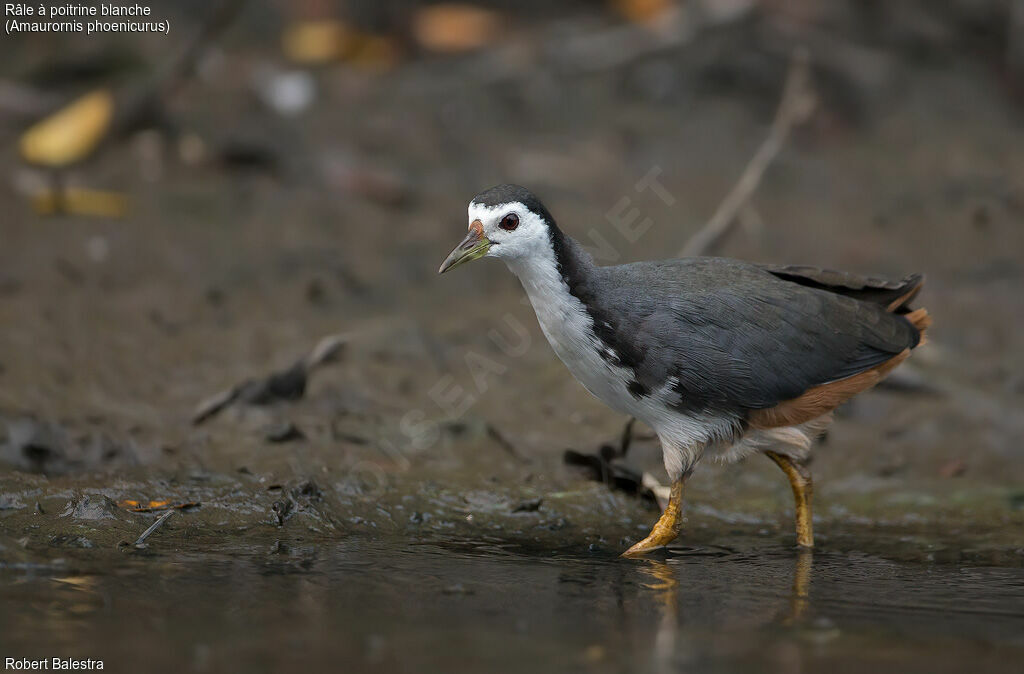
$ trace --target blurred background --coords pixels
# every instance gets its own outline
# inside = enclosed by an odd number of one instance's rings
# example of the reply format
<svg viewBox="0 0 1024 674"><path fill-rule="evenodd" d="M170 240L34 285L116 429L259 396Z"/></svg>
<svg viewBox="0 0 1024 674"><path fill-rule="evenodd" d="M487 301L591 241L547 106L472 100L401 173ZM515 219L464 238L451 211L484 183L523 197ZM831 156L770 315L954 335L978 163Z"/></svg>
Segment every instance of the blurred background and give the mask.
<svg viewBox="0 0 1024 674"><path fill-rule="evenodd" d="M400 1L154 2L149 17L50 18L54 21L167 22L166 32L9 32L0 39L0 575L14 609L0 616L3 653L53 655L53 632L65 657L142 658L158 669L318 667L342 658L366 668L515 669L526 662L597 669L727 665L795 672L865 661L904 667L1010 666L1021 655L1024 498L1024 2L1017 0L639 0L448 3ZM688 491L689 516L679 550L667 560L623 569L614 556L655 520L661 450L642 427L625 460L609 462L626 422L589 397L552 354L514 276L488 260L438 278L436 268L464 233L469 198L503 181L523 184L541 197L564 229L609 264L698 252L762 261L813 265L893 278L924 271L928 279L919 301L935 318L931 339L887 385L847 405L816 457L818 551L813 571L793 558L789 486L767 461L701 467ZM153 600L167 608L169 619L144 618L135 639L123 641L124 609L143 616ZM136 547L141 532L168 511L175 515ZM435 653L438 639L455 639L451 653Z"/></svg>

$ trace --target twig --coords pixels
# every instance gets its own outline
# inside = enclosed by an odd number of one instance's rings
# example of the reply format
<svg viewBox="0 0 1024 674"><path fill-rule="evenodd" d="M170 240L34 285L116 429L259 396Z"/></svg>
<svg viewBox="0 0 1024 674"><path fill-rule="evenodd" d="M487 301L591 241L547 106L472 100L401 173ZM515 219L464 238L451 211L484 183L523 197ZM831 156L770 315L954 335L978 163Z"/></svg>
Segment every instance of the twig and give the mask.
<svg viewBox="0 0 1024 674"><path fill-rule="evenodd" d="M243 384L218 393L201 401L193 414L192 420L192 424L197 426L214 416L238 399L240 393L245 384Z"/></svg>
<svg viewBox="0 0 1024 674"><path fill-rule="evenodd" d="M626 455L631 445L633 438L633 429L636 421L636 417L630 417L625 426L620 437L619 455L623 459Z"/></svg>
<svg viewBox="0 0 1024 674"><path fill-rule="evenodd" d="M139 546L143 545L146 539L167 521L176 511L172 509L162 515L149 527L139 536L134 545Z"/></svg>
<svg viewBox="0 0 1024 674"><path fill-rule="evenodd" d="M319 340L310 353L304 360L304 362L307 374L316 368L325 363L329 362L335 358L348 339L348 335L339 333L337 334L329 335Z"/></svg>
<svg viewBox="0 0 1024 674"><path fill-rule="evenodd" d="M782 95L768 136L748 163L736 184L726 197L710 220L694 235L690 238L680 252L679 257L702 255L710 251L726 235L737 220L740 213L758 188L765 172L782 148L793 128L809 119L817 104L817 99L810 86L809 53L799 48L793 52Z"/></svg>
<svg viewBox="0 0 1024 674"><path fill-rule="evenodd" d="M489 422L486 425L486 430L488 437L498 444L504 451L521 463L528 463L529 459L520 453L513 443L508 440L499 430L496 426Z"/></svg>
<svg viewBox="0 0 1024 674"><path fill-rule="evenodd" d="M339 333L327 336L318 341L311 352L286 369L272 374L261 379L247 380L202 401L197 407L192 418L192 424L198 426L235 402L242 402L258 405L265 405L281 399L292 400L300 398L304 395L308 379L315 369L334 358L348 340L349 334Z"/></svg>
<svg viewBox="0 0 1024 674"><path fill-rule="evenodd" d="M160 86L162 96L169 97L189 78L193 75L197 65L213 44L234 21L243 7L247 4L248 0L223 0L211 13L193 36L175 61L170 64Z"/></svg>
<svg viewBox="0 0 1024 674"><path fill-rule="evenodd" d="M124 104L120 106L115 128L107 140L133 132L152 122L163 122L163 109L183 84L192 77L200 60L233 22L248 0L222 0L199 27L179 54L157 70L155 75L135 90L129 90L124 93Z"/></svg>

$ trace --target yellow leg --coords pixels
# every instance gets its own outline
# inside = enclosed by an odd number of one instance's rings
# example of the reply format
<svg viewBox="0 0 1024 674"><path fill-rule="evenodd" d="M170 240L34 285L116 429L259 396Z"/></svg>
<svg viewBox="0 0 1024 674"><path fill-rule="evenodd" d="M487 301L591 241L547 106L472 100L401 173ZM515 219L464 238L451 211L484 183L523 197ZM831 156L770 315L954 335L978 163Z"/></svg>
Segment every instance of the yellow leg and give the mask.
<svg viewBox="0 0 1024 674"><path fill-rule="evenodd" d="M812 511L811 505L813 489L810 471L806 467L787 456L773 452L764 453L780 467L789 479L793 493L795 504L797 545L806 548L813 548Z"/></svg>
<svg viewBox="0 0 1024 674"><path fill-rule="evenodd" d="M627 557L638 556L668 544L677 537L682 523L681 507L685 475L674 482L671 487L669 503L656 524L648 536L628 549L622 556Z"/></svg>

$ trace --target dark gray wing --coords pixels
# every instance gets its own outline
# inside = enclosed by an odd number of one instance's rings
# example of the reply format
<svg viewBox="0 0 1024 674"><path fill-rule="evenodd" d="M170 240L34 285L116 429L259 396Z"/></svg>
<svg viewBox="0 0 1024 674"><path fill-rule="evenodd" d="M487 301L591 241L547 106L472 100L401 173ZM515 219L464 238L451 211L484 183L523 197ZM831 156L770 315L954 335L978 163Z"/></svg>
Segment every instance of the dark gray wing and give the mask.
<svg viewBox="0 0 1024 674"><path fill-rule="evenodd" d="M923 284L924 278L922 274L913 274L896 281L809 266L760 264L755 265L781 279L809 287L816 288L884 306L899 313L909 312L907 305L920 290Z"/></svg>
<svg viewBox="0 0 1024 674"><path fill-rule="evenodd" d="M636 378L630 388L637 394L647 394L668 385L676 392L680 409L718 409L735 411L767 408L799 396L811 387L848 377L883 363L919 341L918 331L904 318L888 312L884 306L806 284L788 281L757 265L720 258L691 258L687 259L599 268L593 280L591 314L605 323L605 331L624 366L632 368Z"/></svg>

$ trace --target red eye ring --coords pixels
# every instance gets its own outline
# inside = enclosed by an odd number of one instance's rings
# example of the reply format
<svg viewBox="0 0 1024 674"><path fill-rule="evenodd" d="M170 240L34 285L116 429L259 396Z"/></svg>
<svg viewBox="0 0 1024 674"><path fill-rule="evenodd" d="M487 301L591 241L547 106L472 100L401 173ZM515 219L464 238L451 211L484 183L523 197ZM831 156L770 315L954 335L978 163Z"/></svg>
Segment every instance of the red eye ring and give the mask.
<svg viewBox="0 0 1024 674"><path fill-rule="evenodd" d="M498 226L507 231L513 231L519 226L519 217L514 213L509 213L502 217Z"/></svg>

